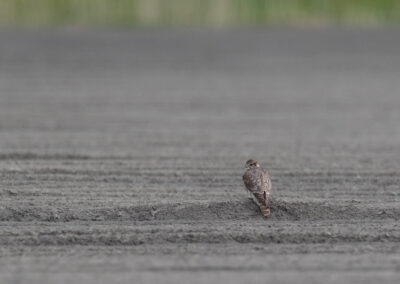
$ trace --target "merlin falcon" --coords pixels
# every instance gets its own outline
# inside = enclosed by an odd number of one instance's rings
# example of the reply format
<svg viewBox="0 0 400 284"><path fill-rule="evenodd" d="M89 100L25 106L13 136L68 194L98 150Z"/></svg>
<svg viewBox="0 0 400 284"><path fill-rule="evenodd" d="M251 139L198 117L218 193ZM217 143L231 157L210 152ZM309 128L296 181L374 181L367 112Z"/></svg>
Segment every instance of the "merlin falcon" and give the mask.
<svg viewBox="0 0 400 284"><path fill-rule="evenodd" d="M246 189L249 193L251 198L259 207L263 216L270 216L269 195L271 184L270 179L268 173L265 169L261 168L257 161L253 159L251 159L246 162L245 168L247 169L243 176L243 181Z"/></svg>

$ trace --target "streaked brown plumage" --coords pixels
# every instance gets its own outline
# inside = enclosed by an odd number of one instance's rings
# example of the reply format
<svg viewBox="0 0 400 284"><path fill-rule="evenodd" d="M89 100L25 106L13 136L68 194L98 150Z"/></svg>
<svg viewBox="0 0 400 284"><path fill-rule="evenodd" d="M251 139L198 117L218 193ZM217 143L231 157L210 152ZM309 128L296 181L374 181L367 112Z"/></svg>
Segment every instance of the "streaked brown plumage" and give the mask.
<svg viewBox="0 0 400 284"><path fill-rule="evenodd" d="M269 194L271 186L270 179L268 173L265 169L261 168L257 161L253 159L251 159L246 162L246 167L247 169L243 176L243 180L244 184L252 199L259 207L261 211L264 216L270 216L269 198Z"/></svg>

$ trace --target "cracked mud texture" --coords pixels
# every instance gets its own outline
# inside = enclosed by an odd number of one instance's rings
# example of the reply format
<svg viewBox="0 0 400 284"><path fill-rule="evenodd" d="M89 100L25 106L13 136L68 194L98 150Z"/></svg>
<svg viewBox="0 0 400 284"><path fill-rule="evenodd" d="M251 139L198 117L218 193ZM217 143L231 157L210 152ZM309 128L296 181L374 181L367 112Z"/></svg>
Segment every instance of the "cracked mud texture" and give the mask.
<svg viewBox="0 0 400 284"><path fill-rule="evenodd" d="M259 29L234 31L144 30L122 31L0 31L0 283L157 283L219 282L240 283L340 283L398 283L400 279L400 79L400 34L398 30L322 30ZM241 179L247 158L255 158L270 171L272 182L271 217L263 218L254 204L248 200Z"/></svg>

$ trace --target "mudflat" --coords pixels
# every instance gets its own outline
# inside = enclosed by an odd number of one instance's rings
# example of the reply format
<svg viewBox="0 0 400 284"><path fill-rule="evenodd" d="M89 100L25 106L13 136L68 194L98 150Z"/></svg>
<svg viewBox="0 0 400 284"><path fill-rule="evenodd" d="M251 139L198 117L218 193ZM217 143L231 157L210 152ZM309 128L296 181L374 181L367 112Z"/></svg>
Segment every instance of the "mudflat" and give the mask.
<svg viewBox="0 0 400 284"><path fill-rule="evenodd" d="M128 31L31 30L2 30L0 37L0 283L133 283L202 283L206 282L253 283L339 283L399 283L400 276L400 31L393 29L358 30L328 29L249 29L220 31L143 29ZM265 220L247 196L241 181L245 160L255 157L270 173L272 184L271 216Z"/></svg>

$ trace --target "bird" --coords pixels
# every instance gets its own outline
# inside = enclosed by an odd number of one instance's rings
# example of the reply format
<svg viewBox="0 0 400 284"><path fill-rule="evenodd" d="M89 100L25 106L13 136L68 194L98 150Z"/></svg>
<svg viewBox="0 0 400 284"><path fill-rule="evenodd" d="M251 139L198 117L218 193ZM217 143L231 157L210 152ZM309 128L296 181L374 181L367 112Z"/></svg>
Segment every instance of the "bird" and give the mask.
<svg viewBox="0 0 400 284"><path fill-rule="evenodd" d="M246 189L250 195L250 199L252 199L259 207L264 217L270 216L269 195L271 187L271 183L270 178L268 173L266 169L261 168L258 162L253 159L248 159L245 165L246 170L243 176L243 181Z"/></svg>

